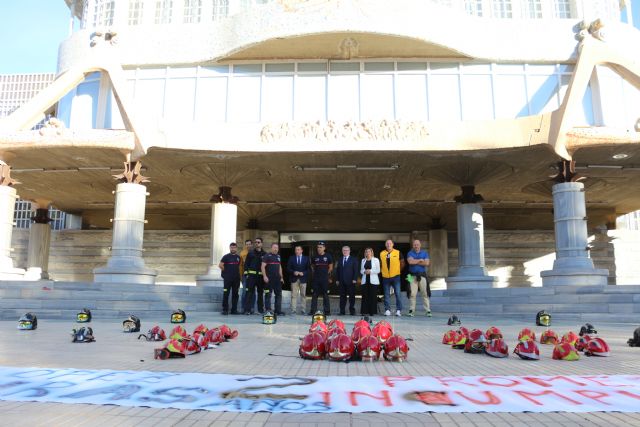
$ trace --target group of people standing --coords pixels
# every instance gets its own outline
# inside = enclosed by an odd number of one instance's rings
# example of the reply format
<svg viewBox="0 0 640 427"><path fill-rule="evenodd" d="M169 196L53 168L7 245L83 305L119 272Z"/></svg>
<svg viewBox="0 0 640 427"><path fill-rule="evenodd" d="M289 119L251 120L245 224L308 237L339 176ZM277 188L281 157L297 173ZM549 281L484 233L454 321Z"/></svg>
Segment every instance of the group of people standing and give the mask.
<svg viewBox="0 0 640 427"><path fill-rule="evenodd" d="M430 260L427 251L421 248L421 240L414 240L406 258L395 248L393 240L387 240L379 258L375 257L372 247L365 248L363 259L359 260L351 254L350 246L342 246L342 257L336 260L328 253L324 242L317 242L316 254L310 257L304 255L302 246L296 245L292 256L287 260L287 269L291 285L291 314L297 314L300 306L300 314L305 314L306 302L306 287L310 282L312 292L310 314L318 310L318 299L321 295L324 314L330 315L329 284L335 269L335 281L340 291L340 315L346 315L347 303L350 316L356 314L355 300L356 286L360 281L362 288L361 314L372 316L377 314L379 288L382 284L384 299L384 315L391 316L391 289L395 295L395 316L401 316L403 308L401 297L401 275L407 264L409 273L410 301L408 316L414 316L417 294L421 292L426 316L431 316L429 299L430 293L427 276ZM236 243L230 243L230 253L223 256L219 264L224 282L223 314L239 314L238 302L243 314L253 314L257 296L257 309L259 313L272 310L272 294L275 298L273 311L280 316L285 314L282 310L282 286L284 282L282 263L277 242L272 244L268 253L263 250L261 237L254 240L247 240L242 252L238 253ZM242 295L238 294L242 282ZM229 299L231 299L231 308L229 311Z"/></svg>

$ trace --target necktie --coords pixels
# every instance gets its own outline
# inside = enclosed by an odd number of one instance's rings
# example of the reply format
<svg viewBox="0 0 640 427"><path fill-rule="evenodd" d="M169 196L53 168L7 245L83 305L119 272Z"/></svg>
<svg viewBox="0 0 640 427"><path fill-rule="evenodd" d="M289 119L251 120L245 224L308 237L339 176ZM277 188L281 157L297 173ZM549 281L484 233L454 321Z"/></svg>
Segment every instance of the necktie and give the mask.
<svg viewBox="0 0 640 427"><path fill-rule="evenodd" d="M298 263L300 266L301 262L301 258L302 257L298 256Z"/></svg>
<svg viewBox="0 0 640 427"><path fill-rule="evenodd" d="M343 262L343 267L346 263L347 259L347 257L344 257Z"/></svg>

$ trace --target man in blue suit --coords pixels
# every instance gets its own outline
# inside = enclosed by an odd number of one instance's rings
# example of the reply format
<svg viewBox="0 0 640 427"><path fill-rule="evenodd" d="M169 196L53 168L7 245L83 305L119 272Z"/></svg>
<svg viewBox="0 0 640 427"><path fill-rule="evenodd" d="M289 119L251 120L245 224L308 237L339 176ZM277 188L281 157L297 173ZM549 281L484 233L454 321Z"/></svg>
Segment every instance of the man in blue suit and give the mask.
<svg viewBox="0 0 640 427"><path fill-rule="evenodd" d="M300 314L305 314L306 304L306 289L310 268L309 258L303 255L302 246L296 245L294 249L295 255L288 258L287 269L290 275L291 289L291 313L296 314L297 306L300 305Z"/></svg>
<svg viewBox="0 0 640 427"><path fill-rule="evenodd" d="M350 255L350 246L343 246L342 251L343 256L337 260L336 277L336 283L340 288L340 315L345 315L345 311L347 299L347 295L349 299L349 309L350 315L355 315L355 288L359 272L359 262L355 257Z"/></svg>

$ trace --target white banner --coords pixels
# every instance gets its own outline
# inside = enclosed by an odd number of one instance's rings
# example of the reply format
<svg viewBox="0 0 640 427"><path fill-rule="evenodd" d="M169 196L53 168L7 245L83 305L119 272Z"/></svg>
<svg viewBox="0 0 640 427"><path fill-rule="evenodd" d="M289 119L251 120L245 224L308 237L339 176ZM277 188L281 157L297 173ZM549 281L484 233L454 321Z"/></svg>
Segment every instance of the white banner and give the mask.
<svg viewBox="0 0 640 427"><path fill-rule="evenodd" d="M640 376L616 375L569 376L484 376L448 377L298 377L244 376L218 374L96 370L19 368L2 367L0 371L0 400L102 404L217 411L318 412L507 412L578 412L607 411L640 412Z"/></svg>

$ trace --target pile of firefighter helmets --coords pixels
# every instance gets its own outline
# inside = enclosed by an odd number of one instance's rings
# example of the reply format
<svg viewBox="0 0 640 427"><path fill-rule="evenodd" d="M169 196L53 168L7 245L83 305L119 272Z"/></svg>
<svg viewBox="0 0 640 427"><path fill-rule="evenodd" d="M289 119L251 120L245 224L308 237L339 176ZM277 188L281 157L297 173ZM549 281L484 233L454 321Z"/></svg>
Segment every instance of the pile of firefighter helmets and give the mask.
<svg viewBox="0 0 640 427"><path fill-rule="evenodd" d="M154 354L154 359L184 358L188 355L200 353L205 350L217 347L221 343L226 342L237 337L239 333L235 330L231 330L228 325L222 325L218 327L210 329L202 323L196 327L190 336L183 326L178 325L173 328L168 337L169 340L164 347L155 349ZM163 341L166 337L165 332L158 326L154 326L146 335L142 335L138 338L144 337L149 341Z"/></svg>
<svg viewBox="0 0 640 427"><path fill-rule="evenodd" d="M388 361L403 361L407 359L409 348L406 341L402 336L395 334L389 322L383 320L379 322L372 328L371 323L366 317L356 322L352 331L351 336L347 335L344 323L337 319L331 320L327 325L325 315L317 312L312 319L312 323L309 329L309 333L303 337L298 351L301 358L315 360L322 360L326 358L333 361L348 361L352 360L375 361L379 359L381 355Z"/></svg>
<svg viewBox="0 0 640 427"><path fill-rule="evenodd" d="M546 330L540 335L540 343L554 346L552 358L558 360L578 360L581 351L588 356L600 356L605 357L610 355L609 345L601 338L597 336L597 332L593 326L588 323L582 326L579 335L571 331L560 337L553 330L549 329L550 323L550 315L547 320L540 326L547 326ZM445 333L442 340L443 344L451 345L455 349L464 349L465 353L479 354L483 353L496 358L506 358L509 354L509 350L502 333L497 327L491 326L484 332L479 329L470 330L461 325L457 316L452 316L447 324L459 326L457 330L450 330ZM529 328L523 328L518 335L518 341L513 352L523 360L540 360L540 353L536 340L536 333Z"/></svg>

